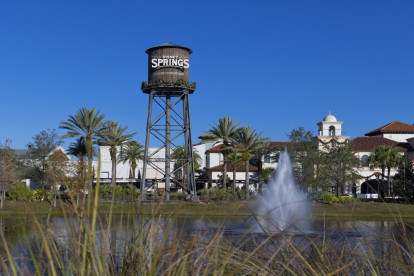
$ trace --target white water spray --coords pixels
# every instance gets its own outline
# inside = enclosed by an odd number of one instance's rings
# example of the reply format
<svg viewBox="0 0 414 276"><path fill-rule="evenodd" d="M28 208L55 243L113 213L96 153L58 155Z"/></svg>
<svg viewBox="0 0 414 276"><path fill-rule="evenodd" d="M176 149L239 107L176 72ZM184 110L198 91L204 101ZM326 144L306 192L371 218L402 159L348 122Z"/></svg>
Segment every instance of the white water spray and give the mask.
<svg viewBox="0 0 414 276"><path fill-rule="evenodd" d="M292 171L292 166L288 152L286 150L281 153L278 161L278 165L275 176L270 180L268 185L261 196L258 197L258 212L261 217L260 225L267 231L283 230L296 231L296 230L303 231L308 229L310 218L310 203L306 197L305 193L300 189L295 182Z"/></svg>

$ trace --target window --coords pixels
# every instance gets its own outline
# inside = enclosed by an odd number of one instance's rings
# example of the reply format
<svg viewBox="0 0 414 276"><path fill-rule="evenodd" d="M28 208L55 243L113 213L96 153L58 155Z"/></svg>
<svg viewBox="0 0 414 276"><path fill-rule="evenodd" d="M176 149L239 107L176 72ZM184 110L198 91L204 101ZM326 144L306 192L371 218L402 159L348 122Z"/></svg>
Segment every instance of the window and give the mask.
<svg viewBox="0 0 414 276"><path fill-rule="evenodd" d="M329 136L335 136L335 127L334 126L330 126L329 129Z"/></svg>
<svg viewBox="0 0 414 276"><path fill-rule="evenodd" d="M265 157L264 155L264 163L271 163L271 159L270 155L266 155Z"/></svg>
<svg viewBox="0 0 414 276"><path fill-rule="evenodd" d="M206 167L209 168L210 168L210 154L207 154L206 157Z"/></svg>
<svg viewBox="0 0 414 276"><path fill-rule="evenodd" d="M367 155L363 155L361 158L361 163L363 167L368 167L369 165L369 156Z"/></svg>
<svg viewBox="0 0 414 276"><path fill-rule="evenodd" d="M277 163L278 163L280 155L280 152L277 152L274 158L276 164Z"/></svg>
<svg viewBox="0 0 414 276"><path fill-rule="evenodd" d="M108 171L105 171L101 172L101 178L109 178L109 172Z"/></svg>

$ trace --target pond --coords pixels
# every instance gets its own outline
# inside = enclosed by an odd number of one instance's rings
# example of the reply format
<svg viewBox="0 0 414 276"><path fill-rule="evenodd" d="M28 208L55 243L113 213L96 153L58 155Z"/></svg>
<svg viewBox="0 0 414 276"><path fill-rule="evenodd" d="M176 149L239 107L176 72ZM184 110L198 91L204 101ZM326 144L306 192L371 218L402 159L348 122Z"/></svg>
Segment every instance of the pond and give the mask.
<svg viewBox="0 0 414 276"><path fill-rule="evenodd" d="M214 240L216 244L225 244L229 249L244 252L253 252L258 246L263 251L267 251L264 256L269 256L280 250L289 256L291 248L299 248L302 254L311 254L315 248L322 249L329 245L329 250L338 255L342 252L348 252L347 257L353 257L352 262L358 262L367 255L371 258L385 259L392 252L412 249L414 233L413 228L402 223L391 221L373 221L326 219L313 219L307 230L302 231L264 232L252 217L235 217L231 218L215 217L202 218L192 217L177 217L173 218L159 217L137 217L113 216L110 221L106 218L99 218L94 235L94 245L101 254L110 256L112 262L118 265L124 261L130 250L131 246L137 246L137 240L145 239L147 231L152 233L146 242L157 248L167 248L178 241L183 245L191 243L194 248L206 248ZM76 251L76 246L82 238L82 231L78 220L74 218L56 217L39 219L39 224L32 218L0 217L0 229L6 241L7 247L17 266L24 271L34 271L36 261L44 255L42 251L42 233L62 259L63 266L72 263L71 257ZM0 255L5 256L6 252L5 246L0 246ZM402 259L413 257L412 252ZM197 254L201 256L202 250ZM83 225L91 225L84 222ZM119 268L114 270L119 272Z"/></svg>

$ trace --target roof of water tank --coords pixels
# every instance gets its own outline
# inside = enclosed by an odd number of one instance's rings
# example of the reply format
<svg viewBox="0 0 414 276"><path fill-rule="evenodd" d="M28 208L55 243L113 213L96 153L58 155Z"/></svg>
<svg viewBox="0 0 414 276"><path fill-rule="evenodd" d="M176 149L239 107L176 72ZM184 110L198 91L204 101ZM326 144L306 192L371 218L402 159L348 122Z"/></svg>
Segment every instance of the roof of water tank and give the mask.
<svg viewBox="0 0 414 276"><path fill-rule="evenodd" d="M149 51L154 49L161 48L180 48L188 50L191 55L192 51L192 50L186 47L177 45L169 42L158 46L156 46L146 49L148 50L144 51L148 54Z"/></svg>

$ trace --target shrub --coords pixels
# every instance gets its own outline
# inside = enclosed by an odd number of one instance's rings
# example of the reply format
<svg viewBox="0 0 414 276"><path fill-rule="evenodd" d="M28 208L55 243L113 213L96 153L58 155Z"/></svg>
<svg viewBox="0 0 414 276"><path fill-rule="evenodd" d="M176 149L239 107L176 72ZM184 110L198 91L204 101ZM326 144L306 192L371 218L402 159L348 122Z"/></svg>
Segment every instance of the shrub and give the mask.
<svg viewBox="0 0 414 276"><path fill-rule="evenodd" d="M31 189L24 184L25 183L18 182L14 190L8 193L9 198L12 200L22 201L23 200L33 200L34 198L34 190Z"/></svg>
<svg viewBox="0 0 414 276"><path fill-rule="evenodd" d="M117 196L124 196L131 195L132 190L131 189L131 185L123 186L114 186L110 184L108 184L100 186L99 195L102 196L114 195ZM140 190L135 188L134 190L134 194L135 196L139 196L141 194Z"/></svg>
<svg viewBox="0 0 414 276"><path fill-rule="evenodd" d="M332 194L325 191L321 192L317 192L312 194L310 194L310 199L318 202L326 204L341 203L345 203L359 201L358 199L353 198L346 196L338 197Z"/></svg>
<svg viewBox="0 0 414 276"><path fill-rule="evenodd" d="M187 194L179 193L171 193L170 195L170 199L173 200L186 200Z"/></svg>
<svg viewBox="0 0 414 276"><path fill-rule="evenodd" d="M331 204L337 202L338 202L338 197L337 197L334 195L325 191L321 191L323 192L317 192L310 195L310 198L315 201L326 204Z"/></svg>
<svg viewBox="0 0 414 276"><path fill-rule="evenodd" d="M33 194L34 199L39 200L51 200L53 197L51 193L42 188L43 189L36 189L34 192L34 196Z"/></svg>

